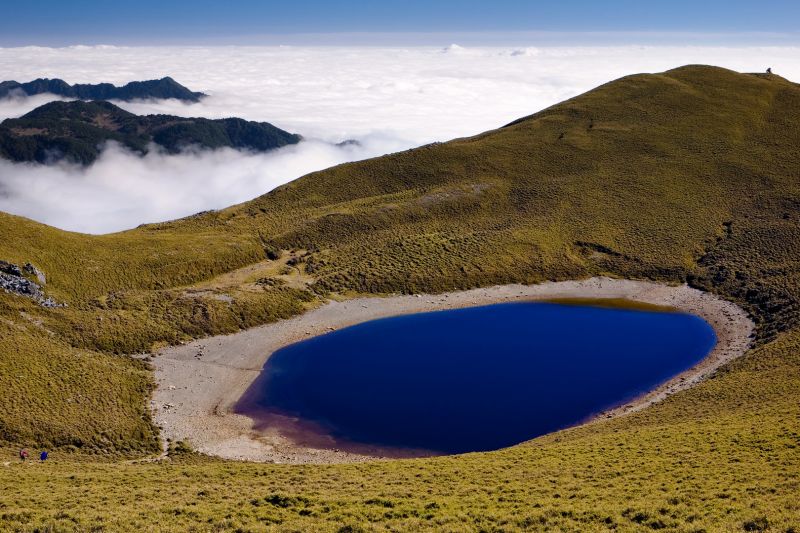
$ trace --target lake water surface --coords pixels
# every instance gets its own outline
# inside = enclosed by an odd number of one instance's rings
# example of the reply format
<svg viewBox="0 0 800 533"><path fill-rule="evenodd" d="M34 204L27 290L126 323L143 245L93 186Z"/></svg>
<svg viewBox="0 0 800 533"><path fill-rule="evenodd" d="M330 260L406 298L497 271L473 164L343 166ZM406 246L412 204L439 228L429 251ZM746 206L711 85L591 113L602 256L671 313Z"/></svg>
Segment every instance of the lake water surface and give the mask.
<svg viewBox="0 0 800 533"><path fill-rule="evenodd" d="M648 391L703 359L717 342L712 328L702 319L688 314L544 303L515 303L417 314L375 320L306 340L279 350L270 357L263 372L240 403L238 411L266 421L280 417L300 420L311 433L324 434L335 446L347 448L346 443L446 453L492 450L518 443L575 424Z"/></svg>

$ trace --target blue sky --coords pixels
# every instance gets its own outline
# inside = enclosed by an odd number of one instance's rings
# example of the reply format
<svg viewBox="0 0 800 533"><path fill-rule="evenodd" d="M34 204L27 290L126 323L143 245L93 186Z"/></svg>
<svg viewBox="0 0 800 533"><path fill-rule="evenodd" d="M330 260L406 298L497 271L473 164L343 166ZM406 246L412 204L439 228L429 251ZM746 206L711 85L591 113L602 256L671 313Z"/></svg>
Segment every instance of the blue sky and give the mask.
<svg viewBox="0 0 800 533"><path fill-rule="evenodd" d="M750 40L778 41L796 40L800 26L800 0L729 1L715 0L683 0L661 1L633 0L484 0L378 0L370 1L348 0L228 0L139 0L135 1L95 0L0 0L0 45L132 44L161 43L201 44L214 43L236 44L318 42L387 40L377 34L403 34L404 44L433 40L466 34L483 33L488 42L519 39L552 39L554 34L595 33L598 40L608 33L626 33L634 41L644 33L665 35L685 32L704 35L711 39L731 39L731 33L748 33Z"/></svg>

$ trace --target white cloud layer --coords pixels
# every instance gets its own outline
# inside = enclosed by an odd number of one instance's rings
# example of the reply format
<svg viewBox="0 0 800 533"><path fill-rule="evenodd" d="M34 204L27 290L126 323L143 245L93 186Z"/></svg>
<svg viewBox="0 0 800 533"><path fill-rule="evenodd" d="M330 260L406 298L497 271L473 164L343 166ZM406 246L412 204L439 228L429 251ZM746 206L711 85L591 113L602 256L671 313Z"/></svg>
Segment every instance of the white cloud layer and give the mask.
<svg viewBox="0 0 800 533"><path fill-rule="evenodd" d="M327 166L432 142L470 135L497 127L623 75L639 72L658 72L689 63L713 64L741 71L762 71L769 67L789 79L800 80L800 47L727 47L663 46L482 48L453 45L446 48L316 47L134 47L0 48L0 70L4 77L25 81L39 77L60 77L71 83L124 82L170 76L191 89L207 92L211 97L191 106L175 101L120 103L134 113L162 113L213 118L234 116L271 123L314 140L259 156L231 151L170 156L154 153L141 159L113 146L107 149L99 161L87 169L62 165L51 167L0 162L0 209L70 230L98 233L133 227L141 223L164 220L247 200L301 175ZM49 99L42 97L0 100L0 119L23 114ZM339 148L327 143L357 138L363 146Z"/></svg>
<svg viewBox="0 0 800 533"><path fill-rule="evenodd" d="M0 210L26 216L60 228L87 233L104 233L127 229L145 222L162 221L190 215L205 210L222 208L242 202L307 173L338 164L396 150L395 142L369 137L359 146L340 147L319 141L307 141L262 154L246 153L227 148L213 151L188 152L177 155L160 154L156 146L143 158L114 143L107 146L94 164L86 168L65 164L49 166L34 164L19 164L0 160Z"/></svg>

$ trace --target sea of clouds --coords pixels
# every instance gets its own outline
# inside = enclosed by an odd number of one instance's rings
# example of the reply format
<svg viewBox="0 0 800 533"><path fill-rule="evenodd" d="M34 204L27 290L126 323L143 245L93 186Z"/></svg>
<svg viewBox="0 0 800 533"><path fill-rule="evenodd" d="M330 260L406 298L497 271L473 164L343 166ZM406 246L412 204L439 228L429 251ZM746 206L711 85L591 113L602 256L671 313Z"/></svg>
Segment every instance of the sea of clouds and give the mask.
<svg viewBox="0 0 800 533"><path fill-rule="evenodd" d="M0 48L0 72L3 78L23 82L39 77L61 78L70 83L126 82L170 76L192 89L211 95L196 105L174 100L117 103L137 114L159 113L216 118L233 116L272 123L307 139L299 144L262 154L223 150L166 155L155 150L143 158L114 145L107 146L96 163L86 168L65 164L46 166L0 161L0 209L65 229L91 233L111 232L243 202L311 171L429 143L476 134L502 125L621 76L639 72L658 72L690 63L714 64L740 71L763 71L768 67L791 80L800 80L800 47L633 46L575 47L465 47L453 45L442 47L120 47L100 46ZM0 100L0 119L19 116L55 97L41 96ZM356 139L360 145L335 146L335 142Z"/></svg>

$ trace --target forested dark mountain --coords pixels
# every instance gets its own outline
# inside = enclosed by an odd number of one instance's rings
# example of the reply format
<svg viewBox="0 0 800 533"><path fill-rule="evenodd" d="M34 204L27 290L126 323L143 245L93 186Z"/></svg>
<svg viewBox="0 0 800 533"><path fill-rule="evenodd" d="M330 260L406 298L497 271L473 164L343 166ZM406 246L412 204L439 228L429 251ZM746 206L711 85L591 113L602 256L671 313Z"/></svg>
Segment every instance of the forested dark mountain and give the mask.
<svg viewBox="0 0 800 533"><path fill-rule="evenodd" d="M123 100L127 101L137 99L163 99L172 98L192 102L196 102L207 95L200 92L193 92L170 77L165 77L157 80L139 81L131 82L121 87L108 83L92 84L77 84L71 85L60 79L54 79L40 78L29 82L21 83L12 80L0 82L0 98L6 97L20 91L29 96L44 93L49 93L61 96L86 100L109 99Z"/></svg>
<svg viewBox="0 0 800 533"><path fill-rule="evenodd" d="M298 142L302 138L264 122L254 122L236 118L217 119L189 118L166 115L136 115L105 101L49 102L17 119L7 119L0 124L0 157L19 162L49 163L66 160L82 164L90 164L98 157L105 141L115 141L135 152L146 154L150 143L155 143L172 154L191 146L212 149L226 147L262 152Z"/></svg>

